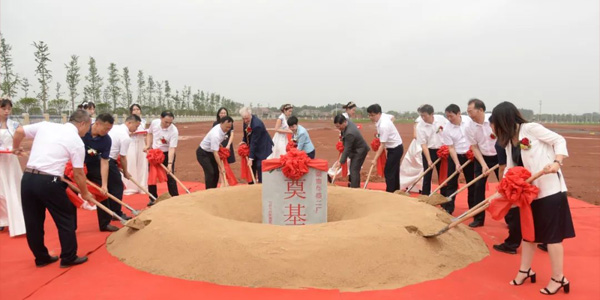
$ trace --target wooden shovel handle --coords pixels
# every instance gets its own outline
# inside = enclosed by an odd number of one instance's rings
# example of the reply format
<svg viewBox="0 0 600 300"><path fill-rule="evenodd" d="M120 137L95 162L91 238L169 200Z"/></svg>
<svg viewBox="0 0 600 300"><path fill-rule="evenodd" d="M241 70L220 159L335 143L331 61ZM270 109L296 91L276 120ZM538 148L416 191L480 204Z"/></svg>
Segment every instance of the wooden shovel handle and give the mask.
<svg viewBox="0 0 600 300"><path fill-rule="evenodd" d="M431 192L429 196L431 196L437 192L443 187L453 178L459 173L459 170L456 170L456 171L449 176L448 176L446 180L439 184L437 188L433 191ZM468 165L471 161L472 160L467 160L464 164L460 166L460 169L462 169ZM439 174L438 175L439 177Z"/></svg>
<svg viewBox="0 0 600 300"><path fill-rule="evenodd" d="M127 180L129 180L137 186L145 193L149 195L149 197L156 201L156 197L155 197L144 187L140 184L132 177Z"/></svg>
<svg viewBox="0 0 600 300"><path fill-rule="evenodd" d="M337 172L339 168L335 169L337 170L333 170L335 171L333 176L331 184L332 182L332 185L335 181L337 177L337 173L339 172ZM342 155L342 154L341 152L338 156L337 160L335 161L338 162L339 162L340 159ZM340 166L341 168L341 163Z"/></svg>
<svg viewBox="0 0 600 300"><path fill-rule="evenodd" d="M432 170L435 165L442 159L440 158L439 158L431 164L428 168L419 174L419 175L413 182L406 190L408 193L426 173Z"/></svg>
<svg viewBox="0 0 600 300"><path fill-rule="evenodd" d="M256 177L254 173L254 170L252 168L252 162L249 158L248 160L248 166L250 170L252 181L253 183L257 184L258 182L256 181Z"/></svg>
<svg viewBox="0 0 600 300"><path fill-rule="evenodd" d="M159 164L167 173L169 175L174 179L175 179L178 184L189 194L190 192L187 188L167 167L162 164Z"/></svg>
<svg viewBox="0 0 600 300"><path fill-rule="evenodd" d="M366 189L368 185L370 179L374 166L374 164L372 164L369 170L369 172L364 186L363 189Z"/></svg>
<svg viewBox="0 0 600 300"><path fill-rule="evenodd" d="M469 187L475 183L482 178L488 175L500 166L497 163L495 166L489 169L485 172L481 174L477 177L472 180L464 186L458 190L448 197L449 198L450 198L456 195Z"/></svg>
<svg viewBox="0 0 600 300"><path fill-rule="evenodd" d="M107 192L106 195L112 200L124 206L131 211L134 211L134 209L126 203L117 198L111 194ZM101 188L97 185L89 180L86 180L86 183L91 186L95 188L100 191L101 191Z"/></svg>
<svg viewBox="0 0 600 300"><path fill-rule="evenodd" d="M91 202L95 204L98 207L103 210L110 215L118 219L123 223L127 222L120 216L102 204L92 197ZM80 193L80 189L72 182L67 179L63 178L61 178L61 180L69 185L69 187L77 193Z"/></svg>

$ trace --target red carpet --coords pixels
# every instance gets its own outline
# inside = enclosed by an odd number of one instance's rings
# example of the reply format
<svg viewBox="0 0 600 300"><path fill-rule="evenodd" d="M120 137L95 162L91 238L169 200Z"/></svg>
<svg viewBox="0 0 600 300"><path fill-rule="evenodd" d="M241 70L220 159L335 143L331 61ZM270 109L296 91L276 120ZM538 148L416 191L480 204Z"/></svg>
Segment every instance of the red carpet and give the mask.
<svg viewBox="0 0 600 300"><path fill-rule="evenodd" d="M452 273L443 279L425 282L399 289L353 293L341 293L336 290L291 290L221 286L216 284L183 280L149 274L132 268L122 263L107 252L104 244L108 233L98 232L96 213L79 210L78 239L80 255L89 254L89 262L69 269L60 269L58 263L42 268L35 267L32 255L27 246L25 237L9 238L7 230L0 233L0 299L114 299L134 297L138 299L341 299L523 299L549 299L537 291L548 283L551 274L548 253L537 250L533 266L538 275L538 284L527 283L518 287L509 286L508 282L515 276L519 263L519 255L509 255L492 250L490 245L502 242L507 234L506 225L486 217L486 226L475 230L482 236L490 251L490 256L479 262ZM550 299L600 299L600 208L572 198L570 202L577 238L565 240L565 273L571 282L571 293L567 295L561 292ZM46 222L46 245L52 255L59 255L60 247L54 224L48 214ZM144 208L148 200L146 196L136 195L124 199L135 208ZM465 193L458 198L456 215L466 210ZM193 192L202 189L204 185L196 183L187 183ZM384 189L384 183L370 183L369 189ZM166 188L163 184L158 191L163 192Z"/></svg>

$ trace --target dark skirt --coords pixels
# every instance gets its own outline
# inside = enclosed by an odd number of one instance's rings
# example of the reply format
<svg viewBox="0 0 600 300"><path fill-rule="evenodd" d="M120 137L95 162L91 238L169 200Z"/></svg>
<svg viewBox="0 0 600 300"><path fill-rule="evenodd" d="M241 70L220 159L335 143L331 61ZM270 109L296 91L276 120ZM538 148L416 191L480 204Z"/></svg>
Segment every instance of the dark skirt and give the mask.
<svg viewBox="0 0 600 300"><path fill-rule="evenodd" d="M561 243L563 239L575 237L575 233L566 192L561 192L532 201L531 206L533 215L535 231L535 243L546 243L550 244L557 243Z"/></svg>

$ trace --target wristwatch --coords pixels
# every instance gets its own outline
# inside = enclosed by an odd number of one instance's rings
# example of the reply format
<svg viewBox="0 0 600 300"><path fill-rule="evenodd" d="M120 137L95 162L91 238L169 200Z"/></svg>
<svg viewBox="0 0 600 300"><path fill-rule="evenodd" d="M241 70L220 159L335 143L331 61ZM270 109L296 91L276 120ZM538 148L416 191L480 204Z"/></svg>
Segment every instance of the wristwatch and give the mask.
<svg viewBox="0 0 600 300"><path fill-rule="evenodd" d="M558 160L554 160L553 162L557 163L561 166L563 166L563 163L562 162Z"/></svg>

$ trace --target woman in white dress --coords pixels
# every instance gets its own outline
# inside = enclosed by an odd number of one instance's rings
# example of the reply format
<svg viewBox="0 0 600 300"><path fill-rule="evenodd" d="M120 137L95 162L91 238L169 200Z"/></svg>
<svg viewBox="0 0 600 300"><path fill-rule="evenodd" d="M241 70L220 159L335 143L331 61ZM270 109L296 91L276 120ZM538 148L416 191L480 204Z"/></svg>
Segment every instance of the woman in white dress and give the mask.
<svg viewBox="0 0 600 300"><path fill-rule="evenodd" d="M146 154L143 150L145 146L145 142L147 133L146 128L146 120L142 118L142 113L140 105L136 104L132 104L129 110L132 115L138 115L142 120L138 128L135 133L131 135L132 140L127 153L128 170L134 180L147 190L148 164L146 158ZM136 185L123 177L123 181L126 187L123 194L128 195L138 193L145 193Z"/></svg>
<svg viewBox="0 0 600 300"><path fill-rule="evenodd" d="M292 115L293 109L292 104L284 104L280 109L282 113L278 118L276 122L275 129L275 133L273 137L273 141L274 145L272 154L267 158L278 158L282 155L286 154L286 147L288 143L288 134L291 137L292 132L289 128L287 122L287 118Z"/></svg>
<svg viewBox="0 0 600 300"><path fill-rule="evenodd" d="M95 110L96 106L95 106L94 102L88 101L86 102L81 103L83 104L78 105L77 109L84 110L86 110L89 114L91 118L91 122L94 123L95 121Z"/></svg>
<svg viewBox="0 0 600 300"><path fill-rule="evenodd" d="M353 102L351 101L345 105L341 107L345 109L345 112L341 114L348 120L350 120L355 117L357 105Z"/></svg>
<svg viewBox="0 0 600 300"><path fill-rule="evenodd" d="M3 230L7 225L9 228L9 234L11 237L24 234L26 233L21 201L21 178L23 174L17 156L9 153L0 153L0 188L0 226ZM7 98L3 97L0 101L0 150L5 151L12 149L13 137L14 133L18 127L19 123L9 119L12 109L12 102Z"/></svg>

